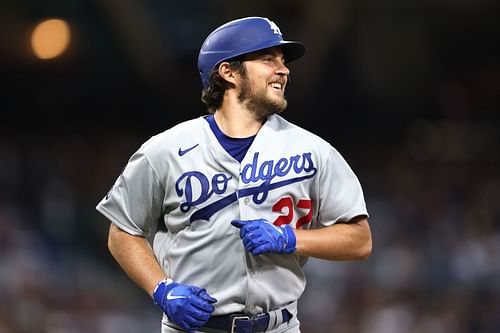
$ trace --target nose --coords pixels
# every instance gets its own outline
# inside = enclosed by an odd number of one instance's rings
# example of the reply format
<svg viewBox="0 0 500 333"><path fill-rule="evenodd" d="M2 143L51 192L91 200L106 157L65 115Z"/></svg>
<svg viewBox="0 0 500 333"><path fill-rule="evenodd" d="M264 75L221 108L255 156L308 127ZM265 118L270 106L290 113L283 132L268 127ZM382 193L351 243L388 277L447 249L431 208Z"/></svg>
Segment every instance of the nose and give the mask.
<svg viewBox="0 0 500 333"><path fill-rule="evenodd" d="M285 65L284 61L281 60L277 62L276 74L278 74L283 76L287 76L291 73L290 72L289 68Z"/></svg>

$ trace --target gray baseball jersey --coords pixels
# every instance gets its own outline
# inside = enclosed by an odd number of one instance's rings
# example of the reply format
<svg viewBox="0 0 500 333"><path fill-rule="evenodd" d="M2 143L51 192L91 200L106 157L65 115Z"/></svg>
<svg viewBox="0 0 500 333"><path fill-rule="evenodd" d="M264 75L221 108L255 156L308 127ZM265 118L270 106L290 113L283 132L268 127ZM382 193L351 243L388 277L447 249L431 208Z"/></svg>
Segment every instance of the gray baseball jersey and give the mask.
<svg viewBox="0 0 500 333"><path fill-rule="evenodd" d="M328 143L319 137L289 122L277 115L269 117L255 138L241 164L225 151L203 117L187 121L151 138L134 153L109 193L97 206L97 210L126 232L153 239L159 219L169 230L155 240L154 249L159 262L168 276L179 283L191 284L207 289L208 293L217 299L215 315L237 312L259 313L282 307L297 300L305 289L305 279L302 267L307 258L296 255L265 254L255 257L245 251L237 229L229 223L234 219L266 219L278 225L289 224L295 228L307 229L328 226L340 221L347 221L359 215L368 215L359 181L342 156Z"/></svg>

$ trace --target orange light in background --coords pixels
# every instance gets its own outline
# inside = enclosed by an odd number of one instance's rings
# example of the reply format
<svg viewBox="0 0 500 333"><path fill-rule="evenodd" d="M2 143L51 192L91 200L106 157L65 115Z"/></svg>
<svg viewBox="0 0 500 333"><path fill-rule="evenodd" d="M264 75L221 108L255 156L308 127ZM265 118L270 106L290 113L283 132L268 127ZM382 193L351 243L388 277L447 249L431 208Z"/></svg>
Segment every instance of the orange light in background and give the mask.
<svg viewBox="0 0 500 333"><path fill-rule="evenodd" d="M67 48L71 38L70 28L66 21L58 19L50 19L42 22L36 26L32 33L31 40L31 44L33 51L38 58L43 59L50 59L60 56Z"/></svg>

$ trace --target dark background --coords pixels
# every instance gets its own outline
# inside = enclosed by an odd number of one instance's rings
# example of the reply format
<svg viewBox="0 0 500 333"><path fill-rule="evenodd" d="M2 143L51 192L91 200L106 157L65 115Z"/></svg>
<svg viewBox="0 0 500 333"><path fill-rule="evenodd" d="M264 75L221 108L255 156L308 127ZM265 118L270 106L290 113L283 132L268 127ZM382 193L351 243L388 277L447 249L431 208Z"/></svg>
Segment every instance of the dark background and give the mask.
<svg viewBox="0 0 500 333"><path fill-rule="evenodd" d="M130 281L108 254L106 243L108 223L94 208L114 181L129 157L145 140L179 122L205 114L196 63L199 47L208 33L227 20L254 15L269 17L278 24L286 39L303 41L307 50L305 57L291 64L292 83L288 90L289 107L284 117L324 137L344 155L362 182L370 215L374 246L372 256L365 262L340 263L312 260L307 264L308 288L299 305L303 332L382 333L500 332L500 173L500 4L497 0L451 1L276 0L257 3L221 0L181 1L97 0L53 1L3 0L0 5L0 271L0 333L159 332L160 314L149 298ZM73 36L68 50L59 58L44 61L36 59L29 47L30 32L42 19L54 17L68 20Z"/></svg>

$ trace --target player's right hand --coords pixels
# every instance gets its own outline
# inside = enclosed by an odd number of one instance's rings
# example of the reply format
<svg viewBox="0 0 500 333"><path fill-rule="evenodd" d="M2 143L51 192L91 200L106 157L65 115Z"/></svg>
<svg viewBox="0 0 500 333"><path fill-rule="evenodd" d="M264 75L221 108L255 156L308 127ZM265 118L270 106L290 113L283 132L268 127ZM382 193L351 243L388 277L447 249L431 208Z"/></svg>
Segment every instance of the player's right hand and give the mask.
<svg viewBox="0 0 500 333"><path fill-rule="evenodd" d="M209 295L206 290L192 285L180 284L168 279L159 282L153 292L153 299L155 304L168 316L169 320L181 327L181 328L190 332L196 331L205 325L214 310L213 304L218 301Z"/></svg>

